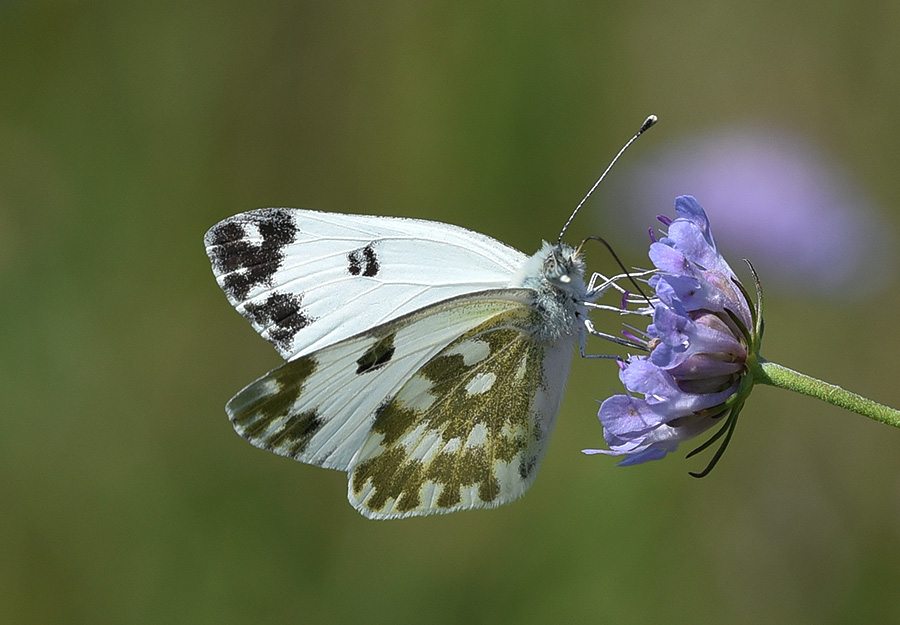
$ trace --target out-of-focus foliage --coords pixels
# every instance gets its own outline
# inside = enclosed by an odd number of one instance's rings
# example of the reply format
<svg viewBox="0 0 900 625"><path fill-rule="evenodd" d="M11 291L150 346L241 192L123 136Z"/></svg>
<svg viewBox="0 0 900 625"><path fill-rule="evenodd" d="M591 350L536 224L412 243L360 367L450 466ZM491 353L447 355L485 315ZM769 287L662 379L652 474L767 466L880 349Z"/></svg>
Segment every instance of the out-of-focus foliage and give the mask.
<svg viewBox="0 0 900 625"><path fill-rule="evenodd" d="M829 623L900 620L900 432L784 392L760 388L747 403L737 435L714 473L700 482L686 476L705 461L672 459L626 470L578 450L601 444L596 402L618 386L611 362L576 362L553 442L537 483L523 500L499 510L389 523L366 521L346 504L344 474L297 464L253 448L231 431L222 407L232 394L279 362L276 355L228 305L208 267L201 236L217 220L252 207L284 205L440 219L485 232L530 253L555 233L610 157L650 112L662 119L625 157L636 162L654 145L731 123L765 121L789 126L829 151L878 207L898 207L900 5L893 3L442 3L26 2L0 3L0 389L3 405L0 451L0 621L12 623L552 622ZM867 298L822 305L782 290L766 299L766 357L898 406L895 311L900 303L896 284ZM629 263L647 266L646 252L607 217L620 208L601 187L569 232L570 241L602 233ZM591 269L615 270L599 247L589 249ZM900 231L895 209L881 213L890 240ZM621 319L598 316L598 325L615 332Z"/></svg>

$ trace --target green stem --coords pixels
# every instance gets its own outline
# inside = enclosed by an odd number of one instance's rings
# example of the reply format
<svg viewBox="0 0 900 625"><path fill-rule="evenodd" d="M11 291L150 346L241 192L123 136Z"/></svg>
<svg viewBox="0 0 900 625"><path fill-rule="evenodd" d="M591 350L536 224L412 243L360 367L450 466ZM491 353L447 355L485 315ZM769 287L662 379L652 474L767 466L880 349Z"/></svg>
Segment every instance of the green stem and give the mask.
<svg viewBox="0 0 900 625"><path fill-rule="evenodd" d="M868 399L839 387L795 371L759 357L751 373L756 383L766 384L818 398L833 405L838 406L889 425L900 427L900 411Z"/></svg>

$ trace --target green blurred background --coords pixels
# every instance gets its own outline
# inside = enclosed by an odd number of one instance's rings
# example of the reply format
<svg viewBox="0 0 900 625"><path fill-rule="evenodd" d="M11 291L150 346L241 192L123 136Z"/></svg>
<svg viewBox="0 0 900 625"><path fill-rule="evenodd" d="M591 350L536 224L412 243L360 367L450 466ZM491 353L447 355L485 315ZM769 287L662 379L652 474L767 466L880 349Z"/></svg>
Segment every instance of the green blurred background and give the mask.
<svg viewBox="0 0 900 625"><path fill-rule="evenodd" d="M595 401L619 386L612 364L577 361L541 477L525 498L501 509L398 522L367 522L346 503L344 474L301 465L255 449L233 433L222 408L231 394L280 362L276 354L225 301L210 272L201 237L217 220L254 207L285 206L434 218L485 232L530 253L552 236L610 157L649 112L662 119L625 159L639 159L657 143L732 121L776 120L827 148L881 206L892 237L900 231L898 161L900 82L900 3L896 2L690 2L306 3L0 2L0 260L3 426L0 444L0 621L7 623L559 622L792 623L894 622L900 617L900 431L770 387L755 390L724 460L704 481L688 477L706 458L683 459L687 446L665 461L628 469L578 451L602 442ZM767 298L766 356L898 407L896 310L900 299L896 282L863 299L801 297L779 290ZM618 242L602 187L567 238L599 233ZM646 248L619 245L626 264L645 264ZM594 249L592 267L610 262Z"/></svg>

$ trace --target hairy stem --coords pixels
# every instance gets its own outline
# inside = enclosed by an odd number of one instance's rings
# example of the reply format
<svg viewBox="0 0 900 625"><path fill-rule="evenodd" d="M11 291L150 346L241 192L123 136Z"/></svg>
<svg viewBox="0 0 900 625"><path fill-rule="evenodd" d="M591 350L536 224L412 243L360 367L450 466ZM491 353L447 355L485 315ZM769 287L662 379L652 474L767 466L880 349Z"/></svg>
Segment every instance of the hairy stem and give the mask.
<svg viewBox="0 0 900 625"><path fill-rule="evenodd" d="M766 384L818 398L830 404L844 408L883 423L900 428L900 411L866 398L837 386L792 370L786 367L767 361L760 357L753 368L752 374L756 383Z"/></svg>

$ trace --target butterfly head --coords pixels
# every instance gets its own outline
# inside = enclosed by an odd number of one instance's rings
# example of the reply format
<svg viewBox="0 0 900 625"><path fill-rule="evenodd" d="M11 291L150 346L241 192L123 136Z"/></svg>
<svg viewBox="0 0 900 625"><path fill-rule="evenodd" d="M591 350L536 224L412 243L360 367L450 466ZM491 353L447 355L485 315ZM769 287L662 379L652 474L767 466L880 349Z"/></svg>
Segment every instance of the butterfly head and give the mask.
<svg viewBox="0 0 900 625"><path fill-rule="evenodd" d="M545 243L542 253L547 252L543 262L542 272L544 279L559 289L576 293L581 291L577 285L584 283L585 263L578 250L566 244L558 244L554 246Z"/></svg>
<svg viewBox="0 0 900 625"><path fill-rule="evenodd" d="M539 292L557 292L582 300L586 290L584 281L585 263L578 250L564 243L552 244L544 242L540 250L525 262L514 277L511 286L520 286L533 289Z"/></svg>

